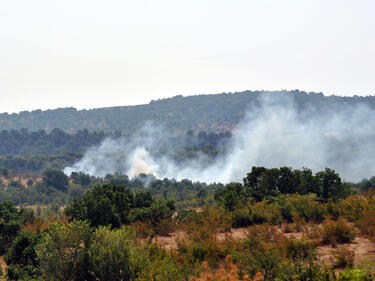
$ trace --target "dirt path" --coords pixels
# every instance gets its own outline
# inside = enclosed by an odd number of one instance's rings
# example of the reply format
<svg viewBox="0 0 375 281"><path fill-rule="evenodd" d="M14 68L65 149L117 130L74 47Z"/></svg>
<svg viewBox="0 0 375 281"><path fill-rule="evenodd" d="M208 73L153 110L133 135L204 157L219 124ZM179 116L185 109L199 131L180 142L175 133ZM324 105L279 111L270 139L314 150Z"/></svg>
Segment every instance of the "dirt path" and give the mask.
<svg viewBox="0 0 375 281"><path fill-rule="evenodd" d="M353 253L354 257L354 264L359 264L367 259L371 259L375 260L375 243L364 237L357 236L352 243L341 244L337 245L334 249L331 245L321 246L318 247L317 250L318 255L322 261L332 264L334 263L334 253L343 249L347 250Z"/></svg>
<svg viewBox="0 0 375 281"><path fill-rule="evenodd" d="M185 237L185 233L182 231L177 231L168 236L158 236L154 238L153 237L153 242L157 243L162 246L166 248L167 250L176 249L177 249L177 241L178 239L182 239Z"/></svg>

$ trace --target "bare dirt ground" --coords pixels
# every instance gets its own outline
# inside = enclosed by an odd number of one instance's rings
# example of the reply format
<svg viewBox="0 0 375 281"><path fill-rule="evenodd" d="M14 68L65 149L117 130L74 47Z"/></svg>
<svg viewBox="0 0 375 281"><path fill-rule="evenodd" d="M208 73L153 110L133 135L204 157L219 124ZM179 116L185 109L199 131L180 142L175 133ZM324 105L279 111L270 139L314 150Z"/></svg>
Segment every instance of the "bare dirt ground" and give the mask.
<svg viewBox="0 0 375 281"><path fill-rule="evenodd" d="M153 237L153 242L157 243L162 246L166 248L167 250L176 249L177 247L177 240L185 238L185 233L181 231L177 231L168 236L158 236L154 238Z"/></svg>
<svg viewBox="0 0 375 281"><path fill-rule="evenodd" d="M227 237L229 237L235 240L240 240L244 239L247 235L248 233L247 228L232 228L230 232L222 233L218 233L217 236L218 240L223 240Z"/></svg>

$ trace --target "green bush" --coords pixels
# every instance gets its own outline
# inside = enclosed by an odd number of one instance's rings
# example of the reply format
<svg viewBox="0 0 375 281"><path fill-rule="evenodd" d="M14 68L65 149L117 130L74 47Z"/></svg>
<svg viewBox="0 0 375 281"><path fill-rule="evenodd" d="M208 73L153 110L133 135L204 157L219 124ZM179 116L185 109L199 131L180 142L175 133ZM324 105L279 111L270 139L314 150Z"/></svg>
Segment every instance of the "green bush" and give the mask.
<svg viewBox="0 0 375 281"><path fill-rule="evenodd" d="M300 260L304 260L315 257L316 254L315 251L317 245L314 243L310 241L302 239L285 239L284 244L285 253L286 257L291 259L294 261Z"/></svg>
<svg viewBox="0 0 375 281"><path fill-rule="evenodd" d="M338 280L341 281L372 281L362 270L358 269L346 269L344 272L340 273Z"/></svg>
<svg viewBox="0 0 375 281"><path fill-rule="evenodd" d="M281 213L278 208L271 204L268 204L266 200L261 202L255 202L254 204L250 203L247 206L249 209L250 214L252 223L255 224L260 224L269 222L273 224L281 224L282 222L282 218Z"/></svg>
<svg viewBox="0 0 375 281"><path fill-rule="evenodd" d="M320 203L316 194L299 195L299 194L290 194L286 195L280 195L272 199L275 201L271 204L277 206L275 207L279 209L284 220L291 222L297 217L303 219L308 222L309 221L321 222L324 218L325 210L322 204Z"/></svg>
<svg viewBox="0 0 375 281"><path fill-rule="evenodd" d="M236 228L241 227L245 227L250 225L253 223L249 208L241 208L234 210L232 213L232 227Z"/></svg>

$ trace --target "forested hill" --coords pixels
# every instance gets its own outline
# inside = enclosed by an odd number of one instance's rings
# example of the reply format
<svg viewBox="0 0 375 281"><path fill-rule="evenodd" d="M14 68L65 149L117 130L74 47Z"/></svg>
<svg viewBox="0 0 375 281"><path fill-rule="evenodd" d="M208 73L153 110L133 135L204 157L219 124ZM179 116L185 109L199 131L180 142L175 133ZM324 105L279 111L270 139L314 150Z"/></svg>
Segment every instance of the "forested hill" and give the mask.
<svg viewBox="0 0 375 281"><path fill-rule="evenodd" d="M246 110L258 105L258 98L263 95L275 96L290 96L295 98L300 110L308 108L310 112L329 110L333 105L365 103L371 107L375 107L375 96L360 97L356 96L352 97L325 96L320 93L309 93L296 90L294 91L275 91L271 92L259 91L248 91L236 93L225 93L213 95L202 95L185 97L177 96L171 98L152 101L148 104L133 106L123 106L85 110L77 110L73 108L65 108L43 111L39 110L21 112L17 114L10 114L4 113L0 114L0 130L6 130L26 128L30 131L44 130L48 132L55 128L59 128L69 133L73 133L78 130L87 128L91 131L99 131L110 132L119 131L125 134L132 132L141 126L145 121L152 120L159 124L163 124L168 128L177 131L184 131L189 130L198 131L217 132L230 130L244 115Z"/></svg>

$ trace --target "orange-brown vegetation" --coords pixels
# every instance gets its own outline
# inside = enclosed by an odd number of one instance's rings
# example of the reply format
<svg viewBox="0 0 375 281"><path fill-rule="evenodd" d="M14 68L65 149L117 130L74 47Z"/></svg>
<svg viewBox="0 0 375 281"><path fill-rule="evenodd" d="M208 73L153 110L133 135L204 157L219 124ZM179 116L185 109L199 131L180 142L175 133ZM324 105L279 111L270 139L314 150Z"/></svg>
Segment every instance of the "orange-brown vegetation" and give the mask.
<svg viewBox="0 0 375 281"><path fill-rule="evenodd" d="M229 254L226 258L225 264L221 265L219 269L214 270L210 269L207 262L203 262L203 267L204 269L200 277L193 277L190 281L247 281L264 281L264 276L258 271L252 279L247 275L241 277L239 273L239 268L240 268L239 264L234 264L230 255Z"/></svg>
<svg viewBox="0 0 375 281"><path fill-rule="evenodd" d="M51 223L58 222L63 224L67 224L69 221L67 216L54 216L56 215L52 213L45 219L41 218L43 217L37 216L35 217L33 222L26 222L25 227L24 225L24 230L29 231L35 233L42 233L44 230L48 228Z"/></svg>

